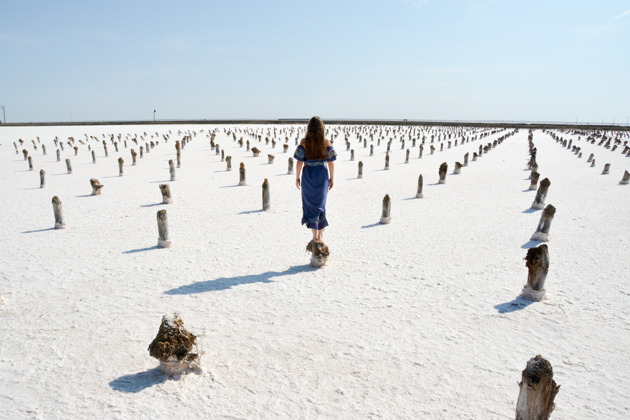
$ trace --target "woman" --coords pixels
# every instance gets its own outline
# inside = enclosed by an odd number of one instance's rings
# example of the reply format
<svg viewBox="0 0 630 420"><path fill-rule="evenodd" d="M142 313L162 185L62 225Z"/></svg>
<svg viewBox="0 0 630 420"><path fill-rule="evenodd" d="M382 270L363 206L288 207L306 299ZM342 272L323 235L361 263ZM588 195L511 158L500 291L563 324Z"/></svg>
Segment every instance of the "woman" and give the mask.
<svg viewBox="0 0 630 420"><path fill-rule="evenodd" d="M325 211L327 192L334 186L334 161L337 155L329 140L325 139L325 134L324 122L316 116L309 121L305 137L295 151L294 157L297 161L296 170L296 187L302 191L302 199L303 211L302 224L306 224L312 231L314 242L323 245L323 231L328 225ZM303 177L300 179L300 172Z"/></svg>

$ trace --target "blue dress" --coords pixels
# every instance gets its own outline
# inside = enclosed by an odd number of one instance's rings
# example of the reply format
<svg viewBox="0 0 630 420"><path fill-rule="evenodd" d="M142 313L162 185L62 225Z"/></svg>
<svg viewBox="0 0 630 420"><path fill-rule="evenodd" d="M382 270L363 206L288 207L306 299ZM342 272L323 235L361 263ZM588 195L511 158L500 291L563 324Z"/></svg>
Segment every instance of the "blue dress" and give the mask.
<svg viewBox="0 0 630 420"><path fill-rule="evenodd" d="M327 158L320 160L309 160L306 155L306 151L303 145L299 145L296 150L294 156L296 160L304 162L301 184L303 211L302 224L306 224L308 228L318 230L323 229L328 226L325 210L327 194L329 187L329 174L325 163L336 160L337 154L332 146L327 147Z"/></svg>

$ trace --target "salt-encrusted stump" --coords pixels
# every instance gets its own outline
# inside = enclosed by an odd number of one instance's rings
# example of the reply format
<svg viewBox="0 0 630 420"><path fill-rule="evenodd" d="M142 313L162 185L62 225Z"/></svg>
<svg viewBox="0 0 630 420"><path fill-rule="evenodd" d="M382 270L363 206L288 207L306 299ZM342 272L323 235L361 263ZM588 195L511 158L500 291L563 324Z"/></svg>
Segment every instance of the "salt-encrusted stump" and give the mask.
<svg viewBox="0 0 630 420"><path fill-rule="evenodd" d="M423 198L423 178L422 174L420 174L418 180L418 184L416 198Z"/></svg>
<svg viewBox="0 0 630 420"><path fill-rule="evenodd" d="M176 179L175 167L174 163L172 159L171 159L167 162L169 163L170 181L175 181Z"/></svg>
<svg viewBox="0 0 630 420"><path fill-rule="evenodd" d="M168 204L172 203L171 193L170 192L170 188L168 184L160 184L159 187L161 194L162 194L163 204Z"/></svg>
<svg viewBox="0 0 630 420"><path fill-rule="evenodd" d="M118 158L119 170L119 176L123 176L124 174L124 168L123 170L124 161L122 157L120 157Z"/></svg>
<svg viewBox="0 0 630 420"><path fill-rule="evenodd" d="M439 170L439 184L444 184L448 167L447 163L445 162L444 162L440 165Z"/></svg>
<svg viewBox="0 0 630 420"><path fill-rule="evenodd" d="M108 157L108 150L106 141L104 139L103 144L105 157Z"/></svg>
<svg viewBox="0 0 630 420"><path fill-rule="evenodd" d="M224 161L225 157L225 151L223 150L221 150L221 161Z"/></svg>
<svg viewBox="0 0 630 420"><path fill-rule="evenodd" d="M221 145L217 144L215 146L215 154L218 155L220 154L220 146Z"/></svg>
<svg viewBox="0 0 630 420"><path fill-rule="evenodd" d="M627 171L627 169L624 173L624 174L621 181L620 180L620 184L624 185L630 183L630 172Z"/></svg>
<svg viewBox="0 0 630 420"><path fill-rule="evenodd" d="M466 153L464 156L464 161L463 166L468 166L469 154L470 153Z"/></svg>
<svg viewBox="0 0 630 420"><path fill-rule="evenodd" d="M453 173L455 174L459 174L461 173L461 169L463 165L459 162L456 162L455 164L455 168Z"/></svg>
<svg viewBox="0 0 630 420"><path fill-rule="evenodd" d="M594 157L594 155L595 154L591 153L588 158L587 161L587 163L591 163L589 162L593 161Z"/></svg>
<svg viewBox="0 0 630 420"><path fill-rule="evenodd" d="M143 158L144 151L144 147L142 146L140 146L139 151L139 157L142 158Z"/></svg>
<svg viewBox="0 0 630 420"><path fill-rule="evenodd" d="M262 207L263 211L266 211L270 209L270 190L269 183L267 178L265 178L263 183L262 186Z"/></svg>
<svg viewBox="0 0 630 420"><path fill-rule="evenodd" d="M388 194L386 194L383 200L382 209L382 215L379 222L381 224L389 224L391 221L391 200Z"/></svg>
<svg viewBox="0 0 630 420"><path fill-rule="evenodd" d="M388 170L389 170L389 160L390 162L389 152L386 152L385 161L385 168L383 169Z"/></svg>
<svg viewBox="0 0 630 420"><path fill-rule="evenodd" d="M275 156L271 154L268 154L268 164L273 164Z"/></svg>
<svg viewBox="0 0 630 420"><path fill-rule="evenodd" d="M350 161L354 161L355 154L354 153L354 149L351 149L350 152L351 152L350 157Z"/></svg>
<svg viewBox="0 0 630 420"><path fill-rule="evenodd" d="M359 161L358 166L358 178L361 179L363 178L363 162L361 161Z"/></svg>
<svg viewBox="0 0 630 420"><path fill-rule="evenodd" d="M440 151L443 151L444 147L444 143L441 143L440 146Z"/></svg>
<svg viewBox="0 0 630 420"><path fill-rule="evenodd" d="M159 236L158 241L158 248L171 248L172 244L169 238L167 213L166 210L160 210L157 212L157 216L158 232Z"/></svg>
<svg viewBox="0 0 630 420"><path fill-rule="evenodd" d="M239 172L239 186L245 186L246 184L246 173L245 166L243 162L240 163Z"/></svg>
<svg viewBox="0 0 630 420"><path fill-rule="evenodd" d="M545 242L549 241L549 232L550 226L556 211L555 207L550 204L545 207L541 216L536 232L532 235L531 240L541 242Z"/></svg>
<svg viewBox="0 0 630 420"><path fill-rule="evenodd" d="M45 183L45 172L42 168L40 171L40 188L45 188L46 184Z"/></svg>
<svg viewBox="0 0 630 420"><path fill-rule="evenodd" d="M29 171L34 171L33 163L32 158L32 156L28 156L28 161Z"/></svg>
<svg viewBox="0 0 630 420"><path fill-rule="evenodd" d="M73 172L71 164L70 159L66 159L65 162L66 162L67 172L68 174L72 174Z"/></svg>
<svg viewBox="0 0 630 420"><path fill-rule="evenodd" d="M250 142L248 139L246 142L246 151L250 151Z"/></svg>
<svg viewBox="0 0 630 420"><path fill-rule="evenodd" d="M551 364L541 356L537 356L529 360L526 367L522 372L522 382L519 382L519 394L516 406L516 420L548 420L551 413L555 407L554 400L560 388L553 379L553 370Z"/></svg>
<svg viewBox="0 0 630 420"><path fill-rule="evenodd" d="M232 169L232 156L226 156L225 159L226 165L226 169L227 171L231 171Z"/></svg>
<svg viewBox="0 0 630 420"><path fill-rule="evenodd" d="M531 208L538 209L543 209L544 207L546 197L548 190L550 186L550 182L548 178L544 178L540 183L534 202L532 203Z"/></svg>
<svg viewBox="0 0 630 420"><path fill-rule="evenodd" d="M540 175L538 172L534 171L532 171L530 175L530 183L529 190L536 190Z"/></svg>
<svg viewBox="0 0 630 420"><path fill-rule="evenodd" d="M55 226L54 224L55 229L64 229L66 228L66 224L63 219L62 205L61 200L57 197L59 196L54 196L52 199L52 204L54 213L55 221Z"/></svg>
<svg viewBox="0 0 630 420"><path fill-rule="evenodd" d="M283 144L283 153L287 153L288 151L288 146L289 148L288 144L284 143L286 144Z"/></svg>
<svg viewBox="0 0 630 420"><path fill-rule="evenodd" d="M181 150L179 149L178 148L176 152L177 168L180 168L181 166Z"/></svg>
<svg viewBox="0 0 630 420"><path fill-rule="evenodd" d="M158 332L154 339L150 344L148 348L150 355L160 361L160 369L167 374L172 375L181 374L191 371L196 372L200 372L200 354L197 343L197 337L185 329L179 313L175 313L171 316L164 315Z"/></svg>
<svg viewBox="0 0 630 420"><path fill-rule="evenodd" d="M294 161L292 157L289 157L288 160L288 170L287 174L293 174L294 172L293 165L294 167Z"/></svg>
<svg viewBox="0 0 630 420"><path fill-rule="evenodd" d="M544 286L549 266L549 259L548 248L546 244L543 244L535 248L528 249L525 259L528 270L528 277L527 282L522 291L521 297L533 301L541 301L545 299L545 291Z"/></svg>
<svg viewBox="0 0 630 420"><path fill-rule="evenodd" d="M406 156L405 163L407 164L409 163L409 159L410 151L408 148L406 151Z"/></svg>
<svg viewBox="0 0 630 420"><path fill-rule="evenodd" d="M76 157L78 154L78 146L75 146L73 147L75 154Z"/></svg>
<svg viewBox="0 0 630 420"><path fill-rule="evenodd" d="M95 152L93 149L91 152L93 164L97 163L96 162L96 159Z"/></svg>
<svg viewBox="0 0 630 420"><path fill-rule="evenodd" d="M433 155L435 151L435 147L432 145L430 145L430 154Z"/></svg>
<svg viewBox="0 0 630 420"><path fill-rule="evenodd" d="M320 268L326 265L330 252L328 246L319 243L315 243L312 239L306 246L306 250L311 253L311 258L310 265L316 268Z"/></svg>
<svg viewBox="0 0 630 420"><path fill-rule="evenodd" d="M250 150L252 151L253 157L258 157L260 153L260 150L256 147L254 147Z"/></svg>
<svg viewBox="0 0 630 420"><path fill-rule="evenodd" d="M602 173L603 174L609 174L610 167L610 163L606 163L604 166Z"/></svg>
<svg viewBox="0 0 630 420"><path fill-rule="evenodd" d="M424 147L425 146L421 145L419 147L419 158L422 158L423 153L424 149Z"/></svg>
<svg viewBox="0 0 630 420"><path fill-rule="evenodd" d="M23 149L22 152L23 152L23 156L25 161L28 159L28 155L29 155L27 150L25 149Z"/></svg>
<svg viewBox="0 0 630 420"><path fill-rule="evenodd" d="M101 191L103 187L102 183L101 185L98 179L93 178L91 179L90 180L90 184L92 188L92 196L99 195L101 195Z"/></svg>
<svg viewBox="0 0 630 420"><path fill-rule="evenodd" d="M372 143L370 146L370 156L373 156L374 150L374 146Z"/></svg>
<svg viewBox="0 0 630 420"><path fill-rule="evenodd" d="M472 162L473 160L473 162L476 161L478 156L476 152L473 152Z"/></svg>

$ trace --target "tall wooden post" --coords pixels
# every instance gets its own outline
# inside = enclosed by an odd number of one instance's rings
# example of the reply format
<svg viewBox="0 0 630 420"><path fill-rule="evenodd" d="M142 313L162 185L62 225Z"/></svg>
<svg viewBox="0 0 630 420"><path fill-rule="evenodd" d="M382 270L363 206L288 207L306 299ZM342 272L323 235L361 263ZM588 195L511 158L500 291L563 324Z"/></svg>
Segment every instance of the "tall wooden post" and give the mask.
<svg viewBox="0 0 630 420"><path fill-rule="evenodd" d="M225 159L226 165L226 169L227 171L231 171L232 169L232 156L226 156Z"/></svg>
<svg viewBox="0 0 630 420"><path fill-rule="evenodd" d="M41 146L42 148L43 155L46 155L47 154L46 150L46 146L44 145Z"/></svg>
<svg viewBox="0 0 630 420"><path fill-rule="evenodd" d="M124 174L123 166L124 162L123 158L121 157L119 157L118 160L119 172L119 176L123 176Z"/></svg>
<svg viewBox="0 0 630 420"><path fill-rule="evenodd" d="M170 181L175 181L176 179L175 166L173 161L172 159L168 161L169 165L170 179Z"/></svg>
<svg viewBox="0 0 630 420"><path fill-rule="evenodd" d="M361 179L363 178L363 162L361 161L359 161L358 166L358 178Z"/></svg>
<svg viewBox="0 0 630 420"><path fill-rule="evenodd" d="M67 172L68 174L72 174L73 172L71 165L70 159L68 158L64 161L66 162Z"/></svg>
<svg viewBox="0 0 630 420"><path fill-rule="evenodd" d="M142 158L143 158L144 151L144 147L142 146L140 146L139 151L139 157Z"/></svg>
<svg viewBox="0 0 630 420"><path fill-rule="evenodd" d="M354 149L351 149L350 152L350 161L354 161L354 157L355 157Z"/></svg>
<svg viewBox="0 0 630 420"><path fill-rule="evenodd" d="M609 174L610 166L611 164L610 163L606 163L604 166L602 173L603 174Z"/></svg>
<svg viewBox="0 0 630 420"><path fill-rule="evenodd" d="M136 166L137 160L137 152L132 148L130 151L132 159L132 166Z"/></svg>
<svg viewBox="0 0 630 420"><path fill-rule="evenodd" d="M409 163L409 159L410 151L408 148L406 151L406 156L405 163L407 164Z"/></svg>
<svg viewBox="0 0 630 420"><path fill-rule="evenodd" d="M447 172L448 166L446 162L444 162L440 165L439 170L439 184L445 184L445 180Z"/></svg>
<svg viewBox="0 0 630 420"><path fill-rule="evenodd" d="M60 162L61 161L61 157L60 150L58 149L56 149L56 156L57 162Z"/></svg>
<svg viewBox="0 0 630 420"><path fill-rule="evenodd" d="M534 171L532 171L530 175L531 182L530 183L529 190L536 190L540 175L538 172Z"/></svg>
<svg viewBox="0 0 630 420"><path fill-rule="evenodd" d="M270 192L269 183L267 178L265 178L263 183L262 186L262 207L263 211L266 211L270 209Z"/></svg>
<svg viewBox="0 0 630 420"><path fill-rule="evenodd" d="M96 162L95 152L93 149L91 152L93 164L97 163Z"/></svg>
<svg viewBox="0 0 630 420"><path fill-rule="evenodd" d="M157 213L157 220L159 237L158 242L158 247L163 248L171 248L172 244L169 238L167 213L166 210L159 210Z"/></svg>
<svg viewBox="0 0 630 420"><path fill-rule="evenodd" d="M534 201L531 206L531 208L538 209L543 209L544 207L546 196L548 192L550 185L550 181L547 177L541 181Z"/></svg>
<svg viewBox="0 0 630 420"><path fill-rule="evenodd" d="M423 178L422 174L420 174L418 180L418 186L417 191L416 198L423 198Z"/></svg>
<svg viewBox="0 0 630 420"><path fill-rule="evenodd" d="M33 171L34 169L33 165L32 156L28 156L28 161L29 171Z"/></svg>
<svg viewBox="0 0 630 420"><path fill-rule="evenodd" d="M630 172L627 171L627 169L624 173L624 174L621 181L620 180L620 184L625 185L630 183Z"/></svg>
<svg viewBox="0 0 630 420"><path fill-rule="evenodd" d="M370 156L373 156L374 150L374 146L372 143L370 146Z"/></svg>
<svg viewBox="0 0 630 420"><path fill-rule="evenodd" d="M243 162L240 163L239 174L239 186L245 186L246 184L246 175L245 166Z"/></svg>
<svg viewBox="0 0 630 420"><path fill-rule="evenodd" d="M62 206L61 200L57 197L59 196L54 196L52 199L52 204L54 213L55 221L55 229L64 229L66 228L66 224L63 219Z"/></svg>
<svg viewBox="0 0 630 420"><path fill-rule="evenodd" d="M456 162L455 164L455 168L453 173L455 174L459 174L461 173L461 169L463 165L459 162Z"/></svg>
<svg viewBox="0 0 630 420"><path fill-rule="evenodd" d="M40 188L45 188L46 184L45 181L45 172L42 168L40 171Z"/></svg>
<svg viewBox="0 0 630 420"><path fill-rule="evenodd" d="M294 167L294 161L292 157L289 157L288 160L288 170L287 174L293 174L294 172L293 165Z"/></svg>
<svg viewBox="0 0 630 420"><path fill-rule="evenodd" d="M389 152L386 152L385 161L385 168L383 169L388 170L389 170L389 160L390 162Z"/></svg>
<svg viewBox="0 0 630 420"><path fill-rule="evenodd" d="M519 393L516 408L516 420L548 420L555 406L554 400L560 388L553 379L553 370L551 364L541 356L538 355L528 361L525 370L522 371L522 380L519 384Z"/></svg>
<svg viewBox="0 0 630 420"><path fill-rule="evenodd" d="M422 158L424 149L424 146L421 144L419 147L419 158Z"/></svg>
<svg viewBox="0 0 630 420"><path fill-rule="evenodd" d="M159 187L163 200L163 204L168 204L172 203L170 188L168 184L160 184Z"/></svg>
<svg viewBox="0 0 630 420"><path fill-rule="evenodd" d="M542 301L545 297L545 291L544 286L549 266L549 259L548 248L546 244L542 244L537 247L528 249L525 259L528 270L528 277L527 282L521 294L521 297L534 301Z"/></svg>
<svg viewBox="0 0 630 420"><path fill-rule="evenodd" d="M23 153L24 161L27 161L29 154L27 150L28 149L23 149L22 151Z"/></svg>
<svg viewBox="0 0 630 420"><path fill-rule="evenodd" d="M391 200L388 194L386 194L383 200L382 209L382 215L379 223L382 224L389 224L391 221Z"/></svg>
<svg viewBox="0 0 630 420"><path fill-rule="evenodd" d="M536 232L532 235L531 240L536 241L543 242L547 242L549 239L549 234L550 226L556 212L556 208L550 204L545 207L542 213Z"/></svg>

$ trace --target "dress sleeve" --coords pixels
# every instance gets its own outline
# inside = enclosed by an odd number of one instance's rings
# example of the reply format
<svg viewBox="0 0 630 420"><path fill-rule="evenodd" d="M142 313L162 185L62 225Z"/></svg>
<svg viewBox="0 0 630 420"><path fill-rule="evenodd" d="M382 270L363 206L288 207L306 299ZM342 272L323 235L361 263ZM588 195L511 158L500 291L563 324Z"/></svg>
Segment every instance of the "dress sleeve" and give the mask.
<svg viewBox="0 0 630 420"><path fill-rule="evenodd" d="M327 156L326 161L328 162L336 160L337 154L333 147L331 146L330 145L327 149Z"/></svg>
<svg viewBox="0 0 630 420"><path fill-rule="evenodd" d="M306 161L305 150L305 149L302 145L298 145L294 154L294 158L299 161L303 161L302 162Z"/></svg>

